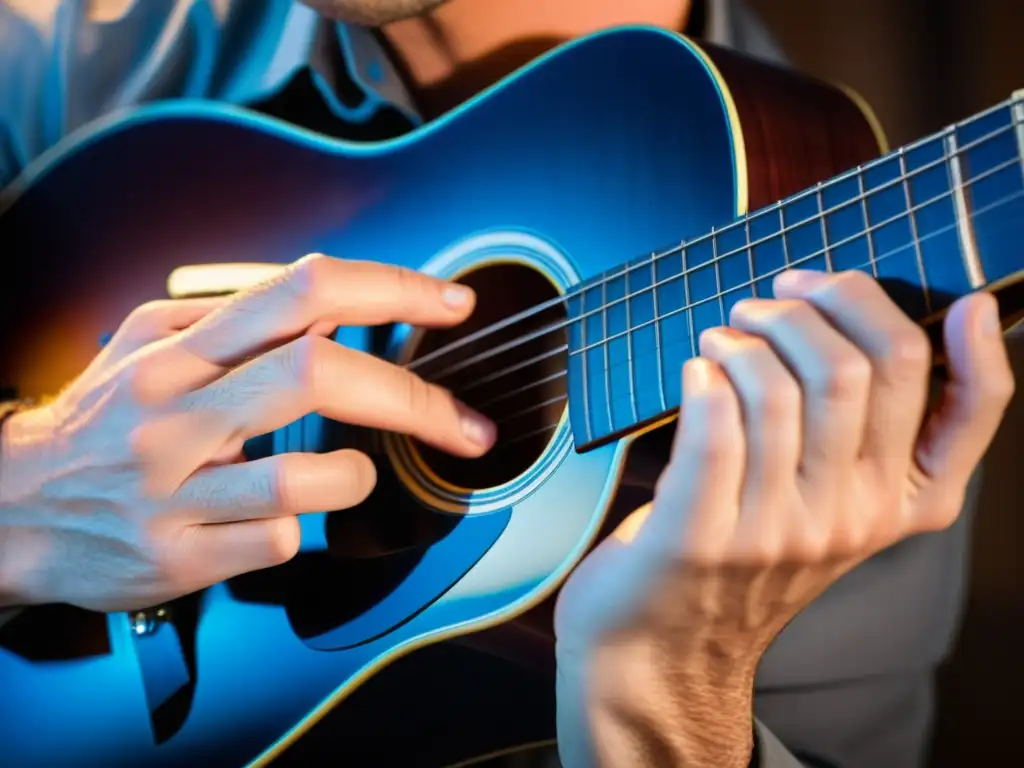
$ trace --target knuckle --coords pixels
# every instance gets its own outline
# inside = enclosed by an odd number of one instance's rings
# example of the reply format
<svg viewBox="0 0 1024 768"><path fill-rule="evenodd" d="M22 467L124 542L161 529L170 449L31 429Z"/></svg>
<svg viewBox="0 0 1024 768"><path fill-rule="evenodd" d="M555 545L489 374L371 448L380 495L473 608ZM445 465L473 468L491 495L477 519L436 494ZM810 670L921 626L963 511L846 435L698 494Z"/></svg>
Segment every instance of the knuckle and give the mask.
<svg viewBox="0 0 1024 768"><path fill-rule="evenodd" d="M906 328L892 333L884 353L884 364L888 370L898 377L918 375L928 370L931 364L932 352L929 340L925 332L917 326L908 323Z"/></svg>
<svg viewBox="0 0 1024 768"><path fill-rule="evenodd" d="M286 370L286 376L295 386L313 396L319 384L323 379L324 372L325 358L329 351L326 345L334 343L328 339L315 335L304 335L288 343L282 358L282 362Z"/></svg>
<svg viewBox="0 0 1024 768"><path fill-rule="evenodd" d="M822 293L829 294L843 301L855 301L863 297L865 293L871 291L877 284L872 277L859 270L847 270L835 274L832 280L826 283Z"/></svg>
<svg viewBox="0 0 1024 768"><path fill-rule="evenodd" d="M802 528L789 544L787 559L796 564L804 564L819 563L827 559L834 552L835 540L826 535L820 526L807 525Z"/></svg>
<svg viewBox="0 0 1024 768"><path fill-rule="evenodd" d="M300 303L311 303L315 301L326 280L326 272L329 268L329 257L319 253L313 253L305 256L293 263L290 269L286 271L282 286Z"/></svg>
<svg viewBox="0 0 1024 768"><path fill-rule="evenodd" d="M195 549L195 529L187 527L173 533L165 530L165 526L150 520L138 526L135 536L135 548L140 558L154 574L160 583L173 585L181 582L185 570L181 564L189 562L190 555Z"/></svg>
<svg viewBox="0 0 1024 768"><path fill-rule="evenodd" d="M758 418L775 422L788 422L798 418L801 408L801 396L800 391L794 380L784 373L775 373L763 377L763 385L758 386L749 394L750 408L758 414Z"/></svg>
<svg viewBox="0 0 1024 768"><path fill-rule="evenodd" d="M830 539L826 539L820 543L815 551L816 561L821 561L829 559L847 559L861 555L866 549L868 545L868 536L864 527L849 523L835 529Z"/></svg>
<svg viewBox="0 0 1024 768"><path fill-rule="evenodd" d="M275 511L288 513L295 509L295 491L291 480L294 472L294 456L290 454L281 454L273 465L272 471L260 474L254 481L258 486L254 489L258 498L267 499Z"/></svg>
<svg viewBox="0 0 1024 768"><path fill-rule="evenodd" d="M788 299L786 300L776 300L774 310L775 316L780 323L788 327L799 327L805 325L812 317L817 315L817 310L807 301L803 299Z"/></svg>
<svg viewBox="0 0 1024 768"><path fill-rule="evenodd" d="M853 349L837 355L824 368L818 380L812 383L812 388L829 399L841 401L857 400L869 389L872 372L870 363L864 355Z"/></svg>
<svg viewBox="0 0 1024 768"><path fill-rule="evenodd" d="M143 422L133 428L128 434L127 443L131 455L141 462L146 462L150 460L158 453L163 442L162 437L150 422Z"/></svg>
<svg viewBox="0 0 1024 768"><path fill-rule="evenodd" d="M417 304L434 297L429 289L430 283L424 276L414 271L395 265L388 266L389 278L394 286L396 295L402 297L403 301Z"/></svg>
<svg viewBox="0 0 1024 768"><path fill-rule="evenodd" d="M762 527L752 541L742 549L738 560L741 565L757 568L769 568L779 564L788 558L784 538L778 530L768 527Z"/></svg>
<svg viewBox="0 0 1024 768"><path fill-rule="evenodd" d="M801 403L799 387L778 360L770 345L763 338L749 337L736 346L726 363L727 367L735 366L744 370L739 380L745 383L741 396L747 407L760 418L774 420L789 420L798 415Z"/></svg>
<svg viewBox="0 0 1024 768"><path fill-rule="evenodd" d="M167 378L159 357L152 355L144 354L132 359L131 363L125 367L123 373L130 396L139 404L148 405L156 404L162 400Z"/></svg>
<svg viewBox="0 0 1024 768"><path fill-rule="evenodd" d="M937 531L945 530L954 524L959 518L964 505L966 496L965 491L958 493L948 493L941 498L936 500L931 504L923 523L919 528L922 532Z"/></svg>
<svg viewBox="0 0 1024 768"><path fill-rule="evenodd" d="M164 320L173 302L166 300L154 300L141 305L134 309L125 320L122 327L127 328L132 335L149 335L163 331L166 324Z"/></svg>
<svg viewBox="0 0 1024 768"><path fill-rule="evenodd" d="M986 375L982 379L982 387L984 391L984 401L1004 408L1012 399L1016 391L1016 382L1012 370L1007 366L1001 366L998 370L986 371Z"/></svg>
<svg viewBox="0 0 1024 768"><path fill-rule="evenodd" d="M396 368L399 379L399 388L405 410L410 414L427 413L436 399L436 389L424 381L420 377Z"/></svg>

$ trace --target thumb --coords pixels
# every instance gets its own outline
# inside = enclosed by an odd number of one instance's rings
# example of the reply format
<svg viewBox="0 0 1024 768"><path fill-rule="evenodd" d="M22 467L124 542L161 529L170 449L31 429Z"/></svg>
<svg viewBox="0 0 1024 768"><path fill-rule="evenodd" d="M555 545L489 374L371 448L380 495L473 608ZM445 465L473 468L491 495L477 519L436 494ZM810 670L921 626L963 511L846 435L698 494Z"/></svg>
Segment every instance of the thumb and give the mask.
<svg viewBox="0 0 1024 768"><path fill-rule="evenodd" d="M636 596L646 594L649 585L664 564L655 553L642 552L636 537L651 514L652 504L648 502L637 509L622 521L614 531L597 545L576 568L561 589L555 611L555 630L560 657L577 654L591 648L608 632L620 627L631 619L633 610L639 608Z"/></svg>
<svg viewBox="0 0 1024 768"><path fill-rule="evenodd" d="M939 406L926 422L915 450L916 465L927 483L927 489L920 500L915 522L920 530L930 530L951 525L959 511L958 505L949 505L949 500L961 498L971 475L991 443L1014 391L1014 379L1002 333L997 302L991 294L983 293L964 297L952 306L944 322L944 338L949 378L942 391Z"/></svg>

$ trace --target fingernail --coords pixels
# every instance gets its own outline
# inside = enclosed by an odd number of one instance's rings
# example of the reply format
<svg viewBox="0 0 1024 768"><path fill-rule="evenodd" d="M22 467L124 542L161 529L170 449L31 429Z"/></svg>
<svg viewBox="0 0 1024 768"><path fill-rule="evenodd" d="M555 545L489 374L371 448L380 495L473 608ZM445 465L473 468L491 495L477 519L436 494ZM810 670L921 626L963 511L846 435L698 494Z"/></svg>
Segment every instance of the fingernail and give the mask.
<svg viewBox="0 0 1024 768"><path fill-rule="evenodd" d="M451 283L442 290L442 299L446 306L455 309L460 309L469 304L473 296L473 291L469 288L460 284Z"/></svg>
<svg viewBox="0 0 1024 768"><path fill-rule="evenodd" d="M774 285L777 292L780 289L787 291L802 291L809 290L820 283L827 277L826 273L811 270L791 269L777 275L774 279Z"/></svg>
<svg viewBox="0 0 1024 768"><path fill-rule="evenodd" d="M462 433L467 440L483 448L488 448L495 442L497 430L496 425L483 415L465 406L460 406L460 422Z"/></svg>

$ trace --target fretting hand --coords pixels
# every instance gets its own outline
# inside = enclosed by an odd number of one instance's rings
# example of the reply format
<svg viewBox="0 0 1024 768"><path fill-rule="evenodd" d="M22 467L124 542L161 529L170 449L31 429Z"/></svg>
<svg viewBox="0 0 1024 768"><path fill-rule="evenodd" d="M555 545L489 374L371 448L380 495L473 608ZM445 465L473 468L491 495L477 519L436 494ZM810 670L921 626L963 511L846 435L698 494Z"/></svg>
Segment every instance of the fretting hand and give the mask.
<svg viewBox="0 0 1024 768"><path fill-rule="evenodd" d="M789 272L775 280L776 300L748 300L735 305L729 327L703 333L699 357L685 364L683 407L672 459L660 479L653 503L638 511L580 565L562 591L556 617L560 665L559 732L564 765L684 765L746 768L751 751L753 679L762 654L791 618L853 566L907 536L949 527L959 514L969 478L991 442L1014 387L994 299L982 293L957 302L945 320L945 344L950 376L936 410L926 418L932 357L927 337L889 300L877 283L860 273ZM591 728L597 742L581 738Z"/></svg>
<svg viewBox="0 0 1024 768"><path fill-rule="evenodd" d="M489 449L496 431L490 422L406 370L325 339L337 326L404 322L427 326L452 326L469 316L476 300L470 289L394 267L313 256L297 261L276 279L228 299L157 302L134 313L83 375L49 405L11 417L4 429L0 473L0 605L62 602L97 610L143 609L246 572L283 563L296 554L299 544L298 514L345 508L363 501L376 483L375 467L367 456L351 449L322 454L291 453L242 462L243 441L279 428L312 411L343 422L407 433L458 456L475 457Z"/></svg>

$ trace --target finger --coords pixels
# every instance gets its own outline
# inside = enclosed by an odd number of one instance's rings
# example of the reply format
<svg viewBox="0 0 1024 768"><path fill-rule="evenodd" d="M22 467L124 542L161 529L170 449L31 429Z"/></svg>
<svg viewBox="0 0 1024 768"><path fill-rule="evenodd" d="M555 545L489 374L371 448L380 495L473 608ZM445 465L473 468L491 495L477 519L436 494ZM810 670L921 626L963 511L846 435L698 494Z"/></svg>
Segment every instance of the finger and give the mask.
<svg viewBox="0 0 1024 768"><path fill-rule="evenodd" d="M175 506L186 510L197 518L193 522L208 524L228 523L282 516L347 509L360 503L368 497L376 483L376 470L369 456L354 450L340 450L329 453L287 453L253 461L208 468L200 471L183 484L174 497Z"/></svg>
<svg viewBox="0 0 1024 768"><path fill-rule="evenodd" d="M741 515L764 513L778 507L777 500L793 487L800 459L801 433L801 394L797 382L765 341L761 338L728 328L714 328L703 333L700 338L700 353L704 358L718 363L727 375L740 401L746 440L745 475L741 497Z"/></svg>
<svg viewBox="0 0 1024 768"><path fill-rule="evenodd" d="M1000 325L996 301L990 294L976 294L960 300L951 307L944 324L944 340L950 380L944 387L939 407L926 422L915 452L919 481L927 485L916 507L918 530L940 529L952 523L959 511L968 480L990 445L1014 392L1015 383Z"/></svg>
<svg viewBox="0 0 1024 768"><path fill-rule="evenodd" d="M243 574L280 565L292 559L298 553L301 542L301 530L297 517L287 516L220 525L201 525L189 527L184 545L186 553L183 557L187 572L203 575L196 579L204 586L209 586Z"/></svg>
<svg viewBox="0 0 1024 768"><path fill-rule="evenodd" d="M378 325L395 322L404 322L422 326L449 326L465 320L473 310L475 295L470 288L402 268L379 263L341 260L320 255L312 255L299 260L273 278L237 295L223 308L194 326L181 340L182 347L200 358L219 365L227 365L299 336L315 325Z"/></svg>
<svg viewBox="0 0 1024 768"><path fill-rule="evenodd" d="M139 306L125 319L90 366L90 371L101 370L144 347L189 327L226 303L226 297L153 301ZM82 378L88 377L87 372Z"/></svg>
<svg viewBox="0 0 1024 768"><path fill-rule="evenodd" d="M680 424L677 430L671 460L659 479L652 513L640 530L639 537L655 550L670 547L677 551L683 550L696 559L714 559L729 541L737 524L744 468L745 444L740 403L724 371L713 361L693 357L683 366L683 392Z"/></svg>
<svg viewBox="0 0 1024 768"><path fill-rule="evenodd" d="M879 284L863 273L854 271L833 275L799 271L779 274L775 282L776 295L782 298L802 298L814 305L838 330L867 356L872 365L872 383L860 455L887 478L905 477L926 407L932 356L930 344L923 330L911 321L885 293Z"/></svg>
<svg viewBox="0 0 1024 768"><path fill-rule="evenodd" d="M272 432L313 411L331 420L411 435L431 445L457 455L478 457L494 444L497 429L490 420L456 400L448 391L426 382L408 370L318 336L306 336L275 349L243 365L191 395L185 400L188 408L225 415L245 439Z"/></svg>
<svg viewBox="0 0 1024 768"><path fill-rule="evenodd" d="M861 449L864 420L870 393L871 368L868 359L836 330L807 302L792 300L753 300L738 301L731 312L730 323L739 330L765 338L797 378L802 394L802 452L799 462L805 480L833 485L837 476L851 471Z"/></svg>

